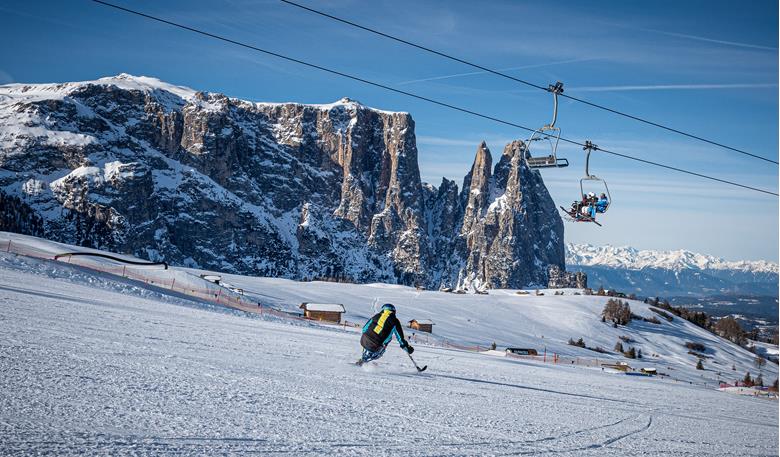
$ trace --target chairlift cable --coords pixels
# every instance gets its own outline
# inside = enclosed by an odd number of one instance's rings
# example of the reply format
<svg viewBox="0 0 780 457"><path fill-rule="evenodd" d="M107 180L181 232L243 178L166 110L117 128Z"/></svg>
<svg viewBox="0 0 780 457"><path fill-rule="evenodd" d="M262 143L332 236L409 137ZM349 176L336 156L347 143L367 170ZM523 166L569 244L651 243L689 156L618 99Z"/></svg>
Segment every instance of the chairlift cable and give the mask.
<svg viewBox="0 0 780 457"><path fill-rule="evenodd" d="M548 91L548 88L504 73L454 56L380 31L300 4L289 0L279 0L282 2L313 13L366 31L401 43L480 70L498 76L538 89ZM778 161L745 151L737 148L668 126L603 105L583 99L562 93L561 96L574 101L646 124L659 128L741 154L778 165Z"/></svg>
<svg viewBox="0 0 780 457"><path fill-rule="evenodd" d="M481 118L505 125L532 132L537 130L525 126L447 103L375 82L356 76L291 57L198 29L164 19L134 10L106 2L102 0L91 0L94 2L139 16L222 41L253 50L285 60L313 68L397 93ZM644 163L738 187L775 196L780 196L778 193L726 180L636 157L599 148L602 152L616 156ZM561 137L560 140L575 145L582 146L586 144Z"/></svg>

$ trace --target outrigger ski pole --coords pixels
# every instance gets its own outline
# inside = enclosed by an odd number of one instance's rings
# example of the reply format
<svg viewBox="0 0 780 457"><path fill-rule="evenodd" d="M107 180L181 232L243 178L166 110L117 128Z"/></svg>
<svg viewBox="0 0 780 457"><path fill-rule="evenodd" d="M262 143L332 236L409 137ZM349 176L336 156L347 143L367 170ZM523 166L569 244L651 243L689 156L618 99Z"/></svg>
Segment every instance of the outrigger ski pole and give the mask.
<svg viewBox="0 0 780 457"><path fill-rule="evenodd" d="M410 354L407 353L407 354L413 363L418 372L422 372L426 370L427 369L427 365L426 365L421 368L420 368Z"/></svg>

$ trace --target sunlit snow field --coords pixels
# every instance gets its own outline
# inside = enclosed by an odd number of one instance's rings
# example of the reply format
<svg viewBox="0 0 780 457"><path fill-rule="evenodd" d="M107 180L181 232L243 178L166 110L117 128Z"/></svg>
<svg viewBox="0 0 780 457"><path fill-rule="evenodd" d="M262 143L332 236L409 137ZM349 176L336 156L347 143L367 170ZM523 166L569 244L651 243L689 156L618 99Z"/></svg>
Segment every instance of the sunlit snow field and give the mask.
<svg viewBox="0 0 780 457"><path fill-rule="evenodd" d="M274 455L704 455L778 455L778 402L732 395L709 388L653 378L632 377L582 367L560 366L418 345L415 357L430 368L418 375L405 354L394 345L378 363L359 368L349 364L359 357L358 335L353 331L278 320L270 321L79 268L5 254L0 261L0 455L132 455L260 453ZM501 325L512 326L502 317Z"/></svg>

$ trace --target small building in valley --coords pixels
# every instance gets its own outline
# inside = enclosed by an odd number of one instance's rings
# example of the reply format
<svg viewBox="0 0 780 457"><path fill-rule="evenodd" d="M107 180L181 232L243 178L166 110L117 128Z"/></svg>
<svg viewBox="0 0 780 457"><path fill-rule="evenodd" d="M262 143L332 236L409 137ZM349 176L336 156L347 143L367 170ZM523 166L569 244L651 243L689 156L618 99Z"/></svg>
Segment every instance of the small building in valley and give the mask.
<svg viewBox="0 0 780 457"><path fill-rule="evenodd" d="M414 319L408 322L408 327L415 330L422 332L432 333L432 326L435 324L431 321L426 319L420 320L416 320Z"/></svg>
<svg viewBox="0 0 780 457"><path fill-rule="evenodd" d="M308 319L338 323L341 323L341 316L345 311L345 307L341 304L315 303L303 303L298 307L303 310L304 317Z"/></svg>
<svg viewBox="0 0 780 457"><path fill-rule="evenodd" d="M531 348L520 348L510 347L506 348L505 352L509 354L519 355L534 356L538 355L538 350Z"/></svg>
<svg viewBox="0 0 780 457"><path fill-rule="evenodd" d="M211 282L215 284L220 285L221 280L221 276L217 275L209 274L201 274L200 277L205 280Z"/></svg>
<svg viewBox="0 0 780 457"><path fill-rule="evenodd" d="M620 371L625 372L632 370L632 368L625 362L619 362L615 363L603 363L600 365L604 368L609 368Z"/></svg>

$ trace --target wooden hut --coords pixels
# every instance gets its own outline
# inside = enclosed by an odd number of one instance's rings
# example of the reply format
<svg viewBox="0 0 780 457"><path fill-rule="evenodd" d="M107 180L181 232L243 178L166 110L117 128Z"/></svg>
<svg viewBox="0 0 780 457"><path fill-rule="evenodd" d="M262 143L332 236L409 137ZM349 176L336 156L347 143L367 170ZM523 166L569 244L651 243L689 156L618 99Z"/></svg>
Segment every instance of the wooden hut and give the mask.
<svg viewBox="0 0 780 457"><path fill-rule="evenodd" d="M505 352L509 354L519 355L534 356L538 355L538 350L531 348L520 348L510 347L506 348Z"/></svg>
<svg viewBox="0 0 780 457"><path fill-rule="evenodd" d="M426 319L422 320L414 320L414 319L408 322L408 327L415 330L422 332L432 333L432 326L435 324L431 321Z"/></svg>
<svg viewBox="0 0 780 457"><path fill-rule="evenodd" d="M627 372L631 370L631 367L625 362L619 362L615 363L602 363L601 365L602 367L614 369L620 371Z"/></svg>
<svg viewBox="0 0 780 457"><path fill-rule="evenodd" d="M221 280L221 276L217 275L207 274L201 274L200 277L205 280L211 282L215 284L220 285Z"/></svg>
<svg viewBox="0 0 780 457"><path fill-rule="evenodd" d="M345 311L345 307L341 304L313 303L303 303L298 307L303 310L304 317L310 319L337 323L341 323L341 316Z"/></svg>

